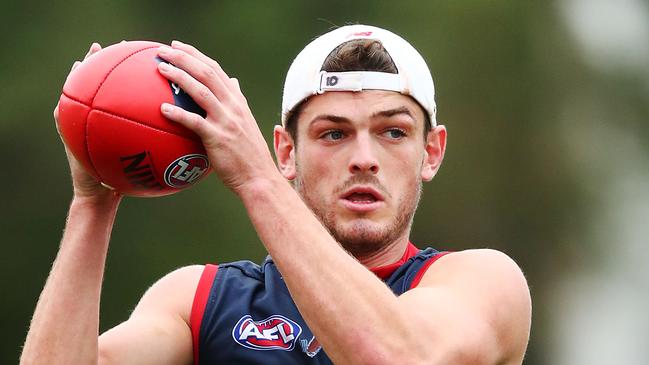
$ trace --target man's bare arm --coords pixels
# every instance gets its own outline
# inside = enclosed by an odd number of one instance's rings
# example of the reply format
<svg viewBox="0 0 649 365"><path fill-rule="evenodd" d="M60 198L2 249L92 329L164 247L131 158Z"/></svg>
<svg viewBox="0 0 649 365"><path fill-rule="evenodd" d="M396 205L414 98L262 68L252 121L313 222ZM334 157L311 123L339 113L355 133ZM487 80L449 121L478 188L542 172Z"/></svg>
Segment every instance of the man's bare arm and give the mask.
<svg viewBox="0 0 649 365"><path fill-rule="evenodd" d="M21 358L21 364L36 364L40 363L57 364L79 364L96 363L100 292L110 235L121 197L103 187L84 170L66 147L66 152L71 172L74 197L70 207L66 227L57 256L36 307ZM87 53L86 58L102 48L94 42ZM58 105L54 111L54 119L58 120ZM81 63L77 60L71 69L73 70Z"/></svg>
<svg viewBox="0 0 649 365"><path fill-rule="evenodd" d="M76 200L72 204L67 226L58 255L35 311L21 358L20 364L191 364L193 356L189 320L193 296L202 270L201 266L186 267L172 272L151 287L144 296L128 320L98 337L100 294L110 230L117 206L115 201L105 202L109 206L93 207L89 202Z"/></svg>
<svg viewBox="0 0 649 365"><path fill-rule="evenodd" d="M97 362L97 338L99 323L99 300L109 236L119 201L118 197L107 196L103 201L94 201L87 199L75 199L71 204L68 221L59 252L38 302L34 313L21 358L21 364L93 364Z"/></svg>
<svg viewBox="0 0 649 365"><path fill-rule="evenodd" d="M20 360L20 364L92 364L103 363L126 364L160 364L172 360L181 363L191 363L191 334L186 319L189 315L193 293L200 274L200 267L191 267L179 270L167 276L149 290L129 320L106 334L98 342L100 295L111 231L121 197L100 185L94 178L87 174L66 148L72 179L74 194L60 248L35 310ZM91 47L86 57L99 50L100 46L95 43ZM58 117L58 106L54 112L54 118ZM81 62L75 62L74 68ZM131 339L126 341L115 339Z"/></svg>
<svg viewBox="0 0 649 365"><path fill-rule="evenodd" d="M279 268L297 306L329 357L337 364L452 364L456 365L497 364L521 364L529 336L531 309L531 303L526 281L517 265L504 254L491 250L476 250L448 254L430 267L417 288L413 289L398 297L382 282L335 243L288 186L278 182L265 187L261 184L242 196L255 227ZM270 214L273 218L271 223L267 218Z"/></svg>
<svg viewBox="0 0 649 365"><path fill-rule="evenodd" d="M413 313L426 313L418 317L417 327L421 329L421 334L430 338L432 350L436 347L447 351L431 351L432 363L447 364L503 364L510 365L522 363L530 333L531 317L531 299L526 280L517 264L504 254L494 250L481 249L464 251L445 255L428 268L417 287L399 296L400 305Z"/></svg>
<svg viewBox="0 0 649 365"><path fill-rule="evenodd" d="M165 276L152 286L145 294L136 307L128 320L102 334L99 338L99 364L143 364L160 365L167 364L172 365L191 364L193 360L192 338L190 324L190 317L194 294L203 270L203 265L195 265L178 269Z"/></svg>
<svg viewBox="0 0 649 365"><path fill-rule="evenodd" d="M148 290L128 320L98 337L100 295L109 238L119 199L111 194L103 201L98 202L75 198L71 206L67 225L58 255L36 308L22 354L20 364L190 364L192 360L192 347L189 320L194 292L202 271L202 266L193 266L180 269L167 275Z"/></svg>
<svg viewBox="0 0 649 365"><path fill-rule="evenodd" d="M429 323L426 318L434 316L436 296L420 295L411 306L395 296L384 284L340 247L276 169L256 123L235 80L229 79L216 63L189 46L174 42L175 49L162 49L160 55L179 68L160 63L160 71L168 78L182 86L208 113L206 120L171 105L164 105L162 111L171 119L181 123L201 136L217 172L225 183L240 196L262 241L280 270L298 308L331 359L337 363L422 363L431 364L441 354L449 355L460 350L474 349L454 347L469 333L475 333L473 344L481 344L476 350L485 363L492 363L490 359L508 360L514 352L510 342L499 342L491 347L494 336L500 337L501 326L495 327L495 331L474 331L470 321L461 321L465 317L475 319L475 327L492 321L492 310L480 311L478 306L467 305L467 311L460 313L446 311L456 322L456 342L433 341L445 334L439 325L419 327L412 324ZM440 288L449 304L466 299L466 291L454 285ZM528 297L527 287L523 285L493 298L496 306L508 296ZM468 271L476 277L466 276L471 280L489 273L475 265ZM506 324L525 328L528 322L513 319Z"/></svg>
<svg viewBox="0 0 649 365"><path fill-rule="evenodd" d="M201 137L216 171L227 186L240 196L261 239L279 268L295 302L303 316L331 359L336 363L381 364L407 363L442 364L438 354L452 355L459 348L453 347L472 332L471 321L461 321L463 317L474 318L476 325L492 322L491 311L480 311L478 306L467 306L465 313L443 312L455 319L458 337L447 346L443 341L436 343L434 339L442 335L444 328L438 325L418 327L417 323L431 323L426 317L434 317L436 295L419 295L409 304L394 295L388 287L340 247L277 170L257 125L235 80L229 78L216 62L189 46L177 42L172 44L175 49L161 49L160 56L177 67L162 63L158 66L165 77L181 85L207 113L206 120L172 105L163 105L162 110L165 115L191 129ZM501 335L502 327L498 326L494 332L480 330L472 339L481 346L477 350L487 364L492 359L509 360L512 344L500 341L496 346L488 345ZM466 299L464 290L453 285L439 288L448 305ZM512 292L506 291L494 298L496 304L509 295L520 298L528 296L527 286L516 286ZM488 273L477 265L469 271L478 277ZM508 324L525 327L528 323L524 317L521 322L514 318ZM469 364L473 361L458 362Z"/></svg>

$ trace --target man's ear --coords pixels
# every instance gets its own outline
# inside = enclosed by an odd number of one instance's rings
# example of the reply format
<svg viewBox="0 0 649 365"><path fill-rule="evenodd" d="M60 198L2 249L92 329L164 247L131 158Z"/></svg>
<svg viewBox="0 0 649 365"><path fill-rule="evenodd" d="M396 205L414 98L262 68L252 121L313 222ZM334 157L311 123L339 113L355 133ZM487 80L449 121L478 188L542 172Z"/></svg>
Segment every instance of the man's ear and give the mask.
<svg viewBox="0 0 649 365"><path fill-rule="evenodd" d="M279 170L286 179L292 180L296 177L295 158L295 144L289 132L283 127L277 124L274 129L274 148Z"/></svg>
<svg viewBox="0 0 649 365"><path fill-rule="evenodd" d="M430 130L426 138L424 162L422 164L421 176L424 181L429 181L433 179L442 163L445 154L447 133L446 129L443 125L439 125Z"/></svg>

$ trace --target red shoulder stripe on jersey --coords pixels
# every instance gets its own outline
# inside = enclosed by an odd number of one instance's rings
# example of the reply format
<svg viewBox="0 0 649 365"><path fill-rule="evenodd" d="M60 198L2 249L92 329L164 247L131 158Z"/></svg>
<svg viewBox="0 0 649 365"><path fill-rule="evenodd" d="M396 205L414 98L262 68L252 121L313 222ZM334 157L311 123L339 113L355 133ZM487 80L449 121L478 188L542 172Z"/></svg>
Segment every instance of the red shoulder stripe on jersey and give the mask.
<svg viewBox="0 0 649 365"><path fill-rule="evenodd" d="M194 360L194 364L198 365L199 343L200 330L204 312L214 279L218 269L218 265L207 264L205 266L197 287L195 294L191 312L190 323L192 334Z"/></svg>
<svg viewBox="0 0 649 365"><path fill-rule="evenodd" d="M424 263L417 273L409 289L412 289L418 286L421 280L428 269L432 264L440 258L452 252L446 252L441 252L434 256L429 259Z"/></svg>
<svg viewBox="0 0 649 365"><path fill-rule="evenodd" d="M385 280L409 259L417 254L421 251L414 245L410 241L401 259L397 262L379 267L371 268L370 269L376 276L383 280Z"/></svg>

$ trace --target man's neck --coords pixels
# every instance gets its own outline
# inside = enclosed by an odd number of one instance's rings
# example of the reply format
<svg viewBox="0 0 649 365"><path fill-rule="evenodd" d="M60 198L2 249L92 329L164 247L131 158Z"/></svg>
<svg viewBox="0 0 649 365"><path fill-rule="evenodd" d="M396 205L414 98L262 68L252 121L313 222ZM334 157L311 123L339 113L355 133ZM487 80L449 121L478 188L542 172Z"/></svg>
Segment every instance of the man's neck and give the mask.
<svg viewBox="0 0 649 365"><path fill-rule="evenodd" d="M356 259L367 268L375 268L391 264L400 260L406 250L409 243L408 236L404 236L388 244L383 246L377 250L366 255L360 256L356 256Z"/></svg>

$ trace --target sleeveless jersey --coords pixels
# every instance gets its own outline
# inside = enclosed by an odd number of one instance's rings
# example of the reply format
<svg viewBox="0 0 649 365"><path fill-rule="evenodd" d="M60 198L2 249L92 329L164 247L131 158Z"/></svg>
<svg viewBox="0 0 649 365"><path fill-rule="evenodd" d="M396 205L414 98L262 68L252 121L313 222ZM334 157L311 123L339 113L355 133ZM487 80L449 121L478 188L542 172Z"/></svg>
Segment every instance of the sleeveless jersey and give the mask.
<svg viewBox="0 0 649 365"><path fill-rule="evenodd" d="M206 265L198 285L191 314L191 323L194 351L194 363L198 365L237 364L256 364L281 365L296 364L323 365L332 363L315 339L292 299L280 273L271 258L267 257L261 266L247 260L217 265ZM410 243L401 260L393 264L370 270L386 283L397 296L417 286L427 268L436 260L448 252L439 252L431 248L420 250Z"/></svg>

